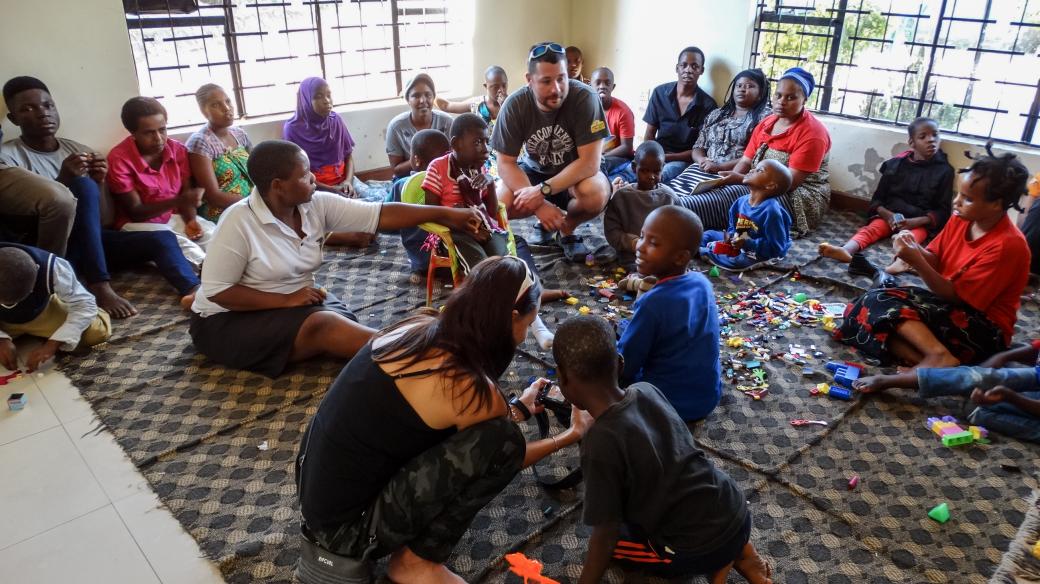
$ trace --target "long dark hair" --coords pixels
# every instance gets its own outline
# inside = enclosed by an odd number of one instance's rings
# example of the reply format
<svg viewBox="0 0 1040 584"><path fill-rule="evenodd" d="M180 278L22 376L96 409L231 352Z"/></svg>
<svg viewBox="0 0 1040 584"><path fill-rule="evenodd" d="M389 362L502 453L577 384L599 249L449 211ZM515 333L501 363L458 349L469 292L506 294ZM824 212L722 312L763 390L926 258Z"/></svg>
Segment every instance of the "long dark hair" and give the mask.
<svg viewBox="0 0 1040 584"><path fill-rule="evenodd" d="M429 309L380 331L377 336L385 336L401 329L406 329L399 337L372 351L375 362L402 361L401 371L430 356L433 351L442 351L448 355L443 365L447 377L458 387L468 388L472 382L472 390L459 411L479 411L492 407L494 386L487 381L500 379L513 358L516 348L512 332L512 310L524 316L537 309L541 293L540 282L522 261L515 257L493 257L480 262L467 276L465 281L448 299L441 313ZM528 274L534 283L516 299ZM459 399L463 394L456 392L451 399Z"/></svg>
<svg viewBox="0 0 1040 584"><path fill-rule="evenodd" d="M769 108L771 93L770 82L761 69L754 68L744 70L737 74L731 82L727 90L725 104L721 107L723 116L732 116L736 110L736 104L734 94L736 83L743 78L747 78L758 84L760 92L758 100L751 108L748 115L752 116L752 127L756 126L765 115Z"/></svg>

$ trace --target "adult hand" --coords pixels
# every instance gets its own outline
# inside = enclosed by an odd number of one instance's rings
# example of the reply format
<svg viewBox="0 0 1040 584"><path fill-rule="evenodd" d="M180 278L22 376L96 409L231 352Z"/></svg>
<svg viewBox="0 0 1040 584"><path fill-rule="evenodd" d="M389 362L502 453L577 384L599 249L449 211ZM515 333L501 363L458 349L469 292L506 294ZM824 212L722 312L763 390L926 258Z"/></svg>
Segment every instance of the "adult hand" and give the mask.
<svg viewBox="0 0 1040 584"><path fill-rule="evenodd" d="M901 259L912 265L916 265L916 260L920 258L920 248L911 232L906 230L898 232L892 239L895 255Z"/></svg>
<svg viewBox="0 0 1040 584"><path fill-rule="evenodd" d="M744 178L744 175L735 171L721 171L717 174L723 178L722 184L726 185L741 184Z"/></svg>
<svg viewBox="0 0 1040 584"><path fill-rule="evenodd" d="M318 305L323 303L327 294L322 288L308 286L286 295L285 307L294 307Z"/></svg>
<svg viewBox="0 0 1040 584"><path fill-rule="evenodd" d="M86 153L73 153L63 160L57 179L60 182L67 182L74 178L85 175L89 171L90 156Z"/></svg>
<svg viewBox="0 0 1040 584"><path fill-rule="evenodd" d="M547 231L558 231L565 226L566 213L554 205L549 203L545 203L535 211L535 215Z"/></svg>
<svg viewBox="0 0 1040 584"><path fill-rule="evenodd" d="M584 436L588 429L594 423L594 418L586 411L572 405L571 424L569 429L578 436L579 439Z"/></svg>
<svg viewBox="0 0 1040 584"><path fill-rule="evenodd" d="M712 160L706 158L699 163L699 166L702 171L708 173L716 173L718 170L720 165L716 162Z"/></svg>
<svg viewBox="0 0 1040 584"><path fill-rule="evenodd" d="M16 347L11 339L4 338L0 340L0 365L13 372L18 369L17 356Z"/></svg>
<svg viewBox="0 0 1040 584"><path fill-rule="evenodd" d="M520 189L514 193L513 205L517 210L527 212L533 212L541 207L545 202L545 198L539 185L529 187L525 187Z"/></svg>
<svg viewBox="0 0 1040 584"><path fill-rule="evenodd" d="M483 225L483 220L479 211L474 208L455 208L446 210L449 212L449 217L444 223L448 228L476 236Z"/></svg>
<svg viewBox="0 0 1040 584"><path fill-rule="evenodd" d="M88 171L89 177L96 182L103 183L107 174L107 162L105 158L96 153L91 153Z"/></svg>
<svg viewBox="0 0 1040 584"><path fill-rule="evenodd" d="M28 372L33 372L48 361L53 358L60 344L56 341L48 340L28 354L26 361Z"/></svg>
<svg viewBox="0 0 1040 584"><path fill-rule="evenodd" d="M544 406L538 402L537 398L540 392L552 382L545 378L540 378L536 380L522 392L519 401L523 403L533 415L544 411Z"/></svg>

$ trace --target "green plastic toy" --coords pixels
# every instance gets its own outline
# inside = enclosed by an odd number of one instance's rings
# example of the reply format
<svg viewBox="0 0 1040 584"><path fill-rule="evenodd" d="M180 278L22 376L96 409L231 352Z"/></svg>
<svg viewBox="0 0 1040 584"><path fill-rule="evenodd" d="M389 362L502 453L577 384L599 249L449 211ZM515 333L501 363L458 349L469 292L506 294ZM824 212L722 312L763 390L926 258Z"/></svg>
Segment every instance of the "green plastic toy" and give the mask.
<svg viewBox="0 0 1040 584"><path fill-rule="evenodd" d="M928 516L932 519L941 524L947 522L950 518L950 512L947 503L944 502L931 509L928 513Z"/></svg>
<svg viewBox="0 0 1040 584"><path fill-rule="evenodd" d="M793 298L795 302L799 303L803 303L807 301L809 297L804 293L800 292L795 294Z"/></svg>

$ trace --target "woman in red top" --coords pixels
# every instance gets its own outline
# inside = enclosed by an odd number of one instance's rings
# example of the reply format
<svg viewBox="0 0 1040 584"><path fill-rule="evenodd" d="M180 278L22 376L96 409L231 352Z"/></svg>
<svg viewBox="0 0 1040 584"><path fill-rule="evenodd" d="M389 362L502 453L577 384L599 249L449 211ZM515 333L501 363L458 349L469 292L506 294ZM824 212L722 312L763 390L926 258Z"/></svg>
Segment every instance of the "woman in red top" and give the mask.
<svg viewBox="0 0 1040 584"><path fill-rule="evenodd" d="M1026 192L1028 170L1013 154L994 156L987 144L987 155L976 160L964 175L953 203L953 216L940 233L926 248L920 246L906 229L893 238L896 255L916 270L927 287L880 287L869 290L846 309L844 323L835 333L835 338L887 363L896 360L917 367L953 367L965 363L976 363L1008 348L1011 339L1022 292L1027 282L1030 262L1030 252L1025 239L1006 214Z"/></svg>
<svg viewBox="0 0 1040 584"><path fill-rule="evenodd" d="M725 184L741 184L746 173L764 159L774 159L790 168L793 178L791 191L781 197L781 201L791 213L793 221L792 231L803 235L814 229L818 225L829 205L830 195L828 160L831 142L827 129L804 107L816 83L811 74L798 66L787 70L778 82L773 97L773 114L766 117L754 129L741 159L732 170L718 173L726 178Z"/></svg>

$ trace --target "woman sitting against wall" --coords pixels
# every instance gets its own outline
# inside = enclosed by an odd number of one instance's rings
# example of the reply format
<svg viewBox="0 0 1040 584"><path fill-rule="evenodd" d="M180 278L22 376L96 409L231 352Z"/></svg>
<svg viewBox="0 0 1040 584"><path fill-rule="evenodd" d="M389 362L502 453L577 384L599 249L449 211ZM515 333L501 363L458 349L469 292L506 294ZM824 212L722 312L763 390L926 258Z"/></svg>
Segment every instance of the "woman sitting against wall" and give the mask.
<svg viewBox="0 0 1040 584"><path fill-rule="evenodd" d="M789 167L793 178L791 190L779 199L792 215L794 233L804 235L817 227L829 205L831 189L829 184L828 160L831 142L827 129L804 107L816 83L810 73L799 67L788 69L778 82L773 98L773 113L762 120L755 128L740 160L731 171L722 171L726 184L741 184L746 173L763 159L774 159Z"/></svg>
<svg viewBox="0 0 1040 584"><path fill-rule="evenodd" d="M221 86L214 84L204 84L197 90L195 95L200 110L208 123L192 134L186 143L193 178L196 185L204 189L202 206L198 209L199 215L215 223L224 209L249 195L253 187L248 175L246 166L252 144L245 131L234 125L234 108L229 97Z"/></svg>

